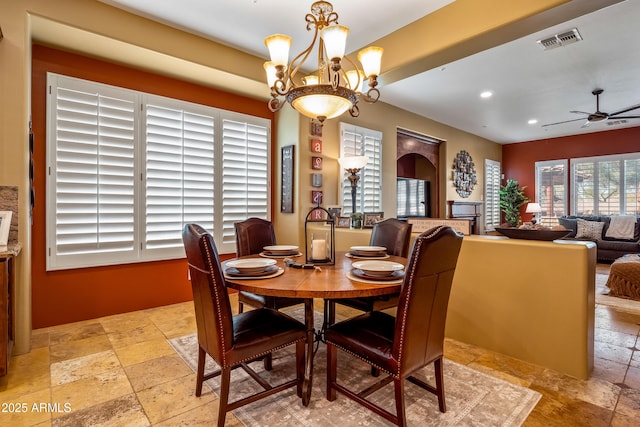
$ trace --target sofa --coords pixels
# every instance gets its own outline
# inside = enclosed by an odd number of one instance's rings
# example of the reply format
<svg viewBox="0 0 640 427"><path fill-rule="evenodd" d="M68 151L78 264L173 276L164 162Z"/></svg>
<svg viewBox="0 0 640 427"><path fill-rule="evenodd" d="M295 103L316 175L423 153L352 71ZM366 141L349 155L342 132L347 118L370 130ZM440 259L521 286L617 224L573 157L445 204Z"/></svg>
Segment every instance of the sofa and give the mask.
<svg viewBox="0 0 640 427"><path fill-rule="evenodd" d="M611 262L626 254L631 254L640 253L640 222L637 217L621 216L614 220L619 226L623 221L631 221L626 223L626 234L622 235L613 231L620 231L620 226L612 228L612 215L586 215L582 216L563 216L558 219L559 224L572 231L571 233L562 239L570 240L573 239L578 240L595 241L597 248L597 260L603 262ZM627 217L626 220L622 217Z"/></svg>

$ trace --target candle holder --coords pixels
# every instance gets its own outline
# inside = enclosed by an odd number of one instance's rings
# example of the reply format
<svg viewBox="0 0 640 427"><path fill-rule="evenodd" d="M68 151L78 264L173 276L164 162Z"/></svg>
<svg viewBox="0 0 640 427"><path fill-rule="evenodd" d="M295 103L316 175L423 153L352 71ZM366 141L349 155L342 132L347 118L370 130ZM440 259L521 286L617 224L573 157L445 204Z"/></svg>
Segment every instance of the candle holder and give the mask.
<svg viewBox="0 0 640 427"><path fill-rule="evenodd" d="M319 204L309 211L305 219L305 258L307 264L335 264L335 221L332 215L324 208Z"/></svg>

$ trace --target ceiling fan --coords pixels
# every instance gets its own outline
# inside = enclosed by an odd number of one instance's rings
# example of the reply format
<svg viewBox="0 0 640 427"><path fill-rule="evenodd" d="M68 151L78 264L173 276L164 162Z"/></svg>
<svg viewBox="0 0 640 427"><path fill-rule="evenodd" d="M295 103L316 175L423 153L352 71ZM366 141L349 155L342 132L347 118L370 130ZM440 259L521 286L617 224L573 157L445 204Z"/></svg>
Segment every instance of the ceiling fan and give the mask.
<svg viewBox="0 0 640 427"><path fill-rule="evenodd" d="M594 113L590 113L582 111L570 111L570 113L581 114L587 115L585 117L542 125L544 127L577 121L586 120L582 127L587 127L593 122L597 122L609 119L631 119L640 118L640 115L622 116L619 115L633 110L640 109L640 104L626 108L616 112L612 113L601 112L599 108L599 96L603 93L604 89L597 88L592 91L592 94L596 96L596 110Z"/></svg>

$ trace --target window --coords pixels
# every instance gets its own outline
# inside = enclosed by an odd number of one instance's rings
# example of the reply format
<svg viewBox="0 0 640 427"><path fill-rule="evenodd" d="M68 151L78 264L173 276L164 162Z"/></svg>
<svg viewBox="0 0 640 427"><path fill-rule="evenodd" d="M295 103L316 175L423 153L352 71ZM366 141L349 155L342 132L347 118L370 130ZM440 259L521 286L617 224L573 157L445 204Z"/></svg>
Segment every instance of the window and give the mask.
<svg viewBox="0 0 640 427"><path fill-rule="evenodd" d="M251 216L266 218L270 217L268 184L269 168L270 124L268 120L49 73L47 82L51 88L47 106L47 152L49 171L47 185L47 269L52 270L178 258L185 256L180 232L186 222L197 222L211 231L221 253L233 252L235 248L233 223Z"/></svg>
<svg viewBox="0 0 640 427"><path fill-rule="evenodd" d="M640 213L640 153L572 159L571 163L572 173L572 212L577 215L597 215L636 214Z"/></svg>
<svg viewBox="0 0 640 427"><path fill-rule="evenodd" d="M535 163L535 199L540 205L542 210L540 216L542 224L550 226L557 225L557 218L558 218L568 213L568 201L567 196L568 182L567 159L537 162Z"/></svg>
<svg viewBox="0 0 640 427"><path fill-rule="evenodd" d="M488 159L485 159L485 229L488 231L500 226L501 221L500 220L500 197L499 193L501 182L501 166L500 162Z"/></svg>
<svg viewBox="0 0 640 427"><path fill-rule="evenodd" d="M381 172L382 136L381 132L355 126L340 122L341 147L340 156L366 155L369 159L367 165L359 172L360 178L357 189L356 198L356 212L381 212ZM352 210L351 184L348 177L350 173L342 169L342 199L343 211L344 215L350 215Z"/></svg>

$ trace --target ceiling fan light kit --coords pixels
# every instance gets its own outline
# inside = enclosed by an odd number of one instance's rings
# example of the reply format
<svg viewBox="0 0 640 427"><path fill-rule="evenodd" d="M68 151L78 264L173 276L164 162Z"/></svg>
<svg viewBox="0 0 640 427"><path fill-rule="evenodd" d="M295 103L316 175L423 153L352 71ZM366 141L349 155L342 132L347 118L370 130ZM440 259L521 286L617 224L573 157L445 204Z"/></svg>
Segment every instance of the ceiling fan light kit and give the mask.
<svg viewBox="0 0 640 427"><path fill-rule="evenodd" d="M585 120L585 122L581 127L587 127L592 123L610 119L618 121L618 120L623 121L627 119L635 119L640 118L640 115L630 115L622 116L620 115L640 108L640 104L634 105L623 109L613 113L608 113L600 111L600 107L599 96L605 91L601 88L597 88L592 91L592 93L596 98L596 111L592 113L573 110L569 113L586 115L586 117L541 125L544 127Z"/></svg>
<svg viewBox="0 0 640 427"><path fill-rule="evenodd" d="M344 56L347 36L349 32L348 28L338 24L338 14L334 12L331 3L324 1L316 1L311 6L311 11L305 18L307 31L314 29L314 35L310 45L287 64L291 42L291 37L279 34L265 38L265 42L270 54L270 60L264 64L271 93L271 98L268 104L270 110L274 112L280 110L286 101L295 109L305 116L321 121L336 117L347 111L355 118L359 115L358 103L361 96L368 103L374 103L381 97L377 86L383 49L379 47L369 46L358 53L358 59L362 65L361 69L349 58ZM301 68L316 46L317 41L317 67L313 74L302 76ZM368 84L368 92L361 92L365 78Z"/></svg>

